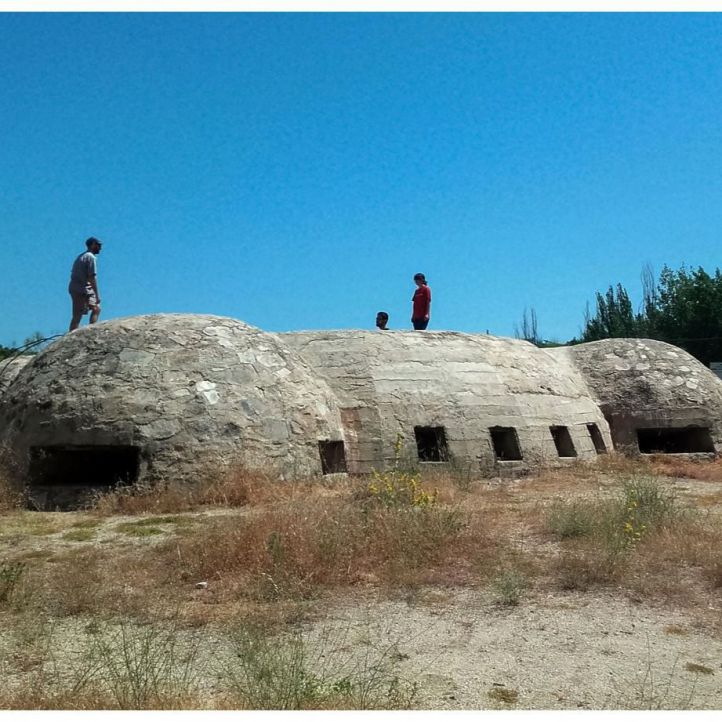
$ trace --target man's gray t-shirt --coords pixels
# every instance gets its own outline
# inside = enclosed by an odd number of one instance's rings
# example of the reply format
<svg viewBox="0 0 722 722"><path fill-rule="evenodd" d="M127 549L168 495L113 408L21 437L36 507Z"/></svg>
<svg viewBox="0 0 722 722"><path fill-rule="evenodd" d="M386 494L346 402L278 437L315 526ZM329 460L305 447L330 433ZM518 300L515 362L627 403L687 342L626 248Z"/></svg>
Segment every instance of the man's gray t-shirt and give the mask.
<svg viewBox="0 0 722 722"><path fill-rule="evenodd" d="M69 288L70 293L82 294L93 289L89 283L89 279L96 275L96 259L94 254L89 251L86 251L78 256L75 260L72 267Z"/></svg>

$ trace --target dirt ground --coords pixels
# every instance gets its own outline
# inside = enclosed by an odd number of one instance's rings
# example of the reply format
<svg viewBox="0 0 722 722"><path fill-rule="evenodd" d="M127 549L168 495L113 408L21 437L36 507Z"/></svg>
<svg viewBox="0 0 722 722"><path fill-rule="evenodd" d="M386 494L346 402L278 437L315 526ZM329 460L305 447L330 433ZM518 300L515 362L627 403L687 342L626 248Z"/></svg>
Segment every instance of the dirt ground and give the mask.
<svg viewBox="0 0 722 722"><path fill-rule="evenodd" d="M370 633L376 644L395 641L403 658L401 669L406 678L418 681L417 706L428 709L714 709L722 708L722 639L682 613L597 593L532 596L515 607L501 607L483 591L420 590L415 600L340 600L326 611L335 624Z"/></svg>

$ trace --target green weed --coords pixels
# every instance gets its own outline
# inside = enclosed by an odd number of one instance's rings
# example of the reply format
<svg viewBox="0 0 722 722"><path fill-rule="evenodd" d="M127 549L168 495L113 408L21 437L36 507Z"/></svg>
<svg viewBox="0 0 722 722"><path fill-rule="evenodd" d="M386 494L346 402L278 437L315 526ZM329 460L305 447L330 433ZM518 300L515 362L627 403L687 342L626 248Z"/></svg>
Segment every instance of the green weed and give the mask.
<svg viewBox="0 0 722 722"><path fill-rule="evenodd" d="M66 541L71 541L80 542L89 541L93 539L95 535L95 530L91 528L79 528L75 529L72 529L64 533L61 538Z"/></svg>
<svg viewBox="0 0 722 722"><path fill-rule="evenodd" d="M362 653L353 658L342 652L348 648L347 630L339 635L328 631L313 643L298 629L272 637L257 626L243 625L232 635L233 660L221 668L221 678L234 694L236 700L247 709L297 710L326 708L365 709L409 708L416 693L416 685L403 682L398 672L399 660L404 658L393 644L380 648L367 643L362 646Z"/></svg>
<svg viewBox="0 0 722 722"><path fill-rule="evenodd" d="M0 562L0 602L4 603L9 601L18 585L28 566L23 562Z"/></svg>
<svg viewBox="0 0 722 722"><path fill-rule="evenodd" d="M529 586L528 578L520 571L513 569L501 571L492 581L492 586L501 604L508 606L517 606L523 594Z"/></svg>

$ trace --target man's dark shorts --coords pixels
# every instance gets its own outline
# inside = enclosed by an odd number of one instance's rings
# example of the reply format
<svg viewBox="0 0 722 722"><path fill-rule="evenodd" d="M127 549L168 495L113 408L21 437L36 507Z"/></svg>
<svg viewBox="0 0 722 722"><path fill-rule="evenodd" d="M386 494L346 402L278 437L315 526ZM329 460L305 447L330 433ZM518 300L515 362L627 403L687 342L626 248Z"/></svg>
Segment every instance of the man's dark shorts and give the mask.
<svg viewBox="0 0 722 722"><path fill-rule="evenodd" d="M428 319L412 319L414 330L426 330L428 325L429 321Z"/></svg>
<svg viewBox="0 0 722 722"><path fill-rule="evenodd" d="M70 291L72 302L72 312L74 316L81 315L85 315L93 308L97 306L97 298L95 294L91 289L80 293L72 291Z"/></svg>

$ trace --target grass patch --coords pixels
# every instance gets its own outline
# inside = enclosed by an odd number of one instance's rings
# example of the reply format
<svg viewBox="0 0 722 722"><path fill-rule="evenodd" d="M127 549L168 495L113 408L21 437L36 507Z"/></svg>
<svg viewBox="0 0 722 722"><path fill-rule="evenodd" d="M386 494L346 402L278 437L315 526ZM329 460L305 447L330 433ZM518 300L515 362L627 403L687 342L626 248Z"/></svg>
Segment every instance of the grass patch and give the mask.
<svg viewBox="0 0 722 722"><path fill-rule="evenodd" d="M188 517L173 515L166 515L164 516L151 516L130 522L124 522L115 526L114 529L129 536L138 537L144 537L157 535L165 533L160 527L162 525L170 525L186 527L193 524L194 520Z"/></svg>
<svg viewBox="0 0 722 722"><path fill-rule="evenodd" d="M399 666L404 657L394 642L377 645L351 638L348 628L326 629L312 638L295 626L275 635L253 624L235 625L223 639L213 639L204 631L190 630L180 624L177 615L139 625L126 619L114 622L94 621L72 635L74 643L68 647L61 629L44 623L15 628L13 663L14 672L25 672L30 683L23 686L5 684L0 691L0 709L109 709L132 710L216 708L274 710L315 709L405 709L412 705L417 686L401 677ZM202 683L211 681L211 689Z"/></svg>
<svg viewBox="0 0 722 722"><path fill-rule="evenodd" d="M507 606L517 606L529 585L529 581L525 574L515 569L509 569L501 572L492 580L492 587L500 604Z"/></svg>
<svg viewBox="0 0 722 722"><path fill-rule="evenodd" d="M554 503L547 515L546 527L562 544L559 554L553 564L553 570L562 588L584 590L594 585L619 581L628 570L631 556L638 558L647 550L654 549L655 541L663 537L668 538L690 527L689 514L681 508L674 493L654 477L627 477L611 496L598 495L594 498ZM652 562L651 556L647 554L647 561Z"/></svg>
<svg viewBox="0 0 722 722"><path fill-rule="evenodd" d="M6 536L18 535L27 536L48 536L59 533L67 527L68 519L59 514L27 511L23 511L10 515L4 520L2 534Z"/></svg>
<svg viewBox="0 0 722 722"><path fill-rule="evenodd" d="M44 630L30 667L32 683L24 688L4 688L0 694L0 707L14 709L181 709L201 706L198 685L198 636L182 632L173 621L138 625L123 620L116 624L100 623L92 626L75 646L58 654L61 646L54 630Z"/></svg>
<svg viewBox="0 0 722 722"><path fill-rule="evenodd" d="M71 525L72 528L89 529L94 529L98 527L100 523L99 519L94 519L83 519L73 522Z"/></svg>
<svg viewBox="0 0 722 722"><path fill-rule="evenodd" d="M94 539L95 535L95 528L82 528L72 529L64 533L61 538L65 541L84 542Z"/></svg>
<svg viewBox="0 0 722 722"><path fill-rule="evenodd" d="M569 502L556 502L552 507L548 515L547 524L550 531L561 540L578 537L586 537L591 535L597 523L599 512L597 506L587 501L573 501Z"/></svg>
<svg viewBox="0 0 722 722"><path fill-rule="evenodd" d="M169 567L181 565L180 573L189 578L215 580L243 585L245 590L263 599L302 598L312 596L317 588L350 584L370 578L397 585L412 579L418 580L435 571L449 571L475 547L477 552L491 543L480 528L470 526L467 517L461 510L437 505L418 507L392 507L351 499L331 499L325 505L311 500L269 509L266 513L231 518L219 517L210 519L191 536L176 538L165 547Z"/></svg>
<svg viewBox="0 0 722 722"><path fill-rule="evenodd" d="M22 562L0 562L0 603L4 603L10 600L19 584L27 568L26 564Z"/></svg>
<svg viewBox="0 0 722 722"><path fill-rule="evenodd" d="M683 478L722 483L722 458L710 459L694 459L680 457L660 456L655 456L649 461L652 472L657 474L675 478Z"/></svg>
<svg viewBox="0 0 722 722"><path fill-rule="evenodd" d="M164 534L163 530L155 526L151 526L145 523L135 522L120 523L114 527L115 531L119 532L132 537L146 537Z"/></svg>
<svg viewBox="0 0 722 722"><path fill-rule="evenodd" d="M172 516L166 515L168 516L152 516L128 523L131 526L139 527L148 526L154 526L168 524L185 524L192 523L192 519L187 517L174 515Z"/></svg>
<svg viewBox="0 0 722 722"><path fill-rule="evenodd" d="M189 511L205 506L237 507L262 503L271 499L292 496L303 492L309 485L304 483L279 483L277 479L259 472L250 472L243 469L233 469L223 472L209 472L201 482L190 485L178 484L158 484L154 486L125 486L95 495L92 504L92 511L102 516L144 514L170 514Z"/></svg>

